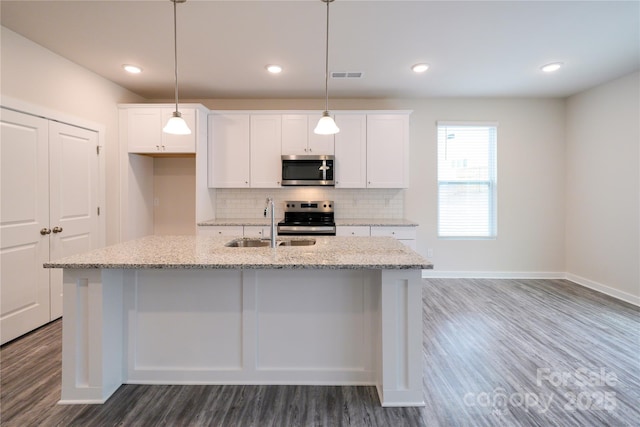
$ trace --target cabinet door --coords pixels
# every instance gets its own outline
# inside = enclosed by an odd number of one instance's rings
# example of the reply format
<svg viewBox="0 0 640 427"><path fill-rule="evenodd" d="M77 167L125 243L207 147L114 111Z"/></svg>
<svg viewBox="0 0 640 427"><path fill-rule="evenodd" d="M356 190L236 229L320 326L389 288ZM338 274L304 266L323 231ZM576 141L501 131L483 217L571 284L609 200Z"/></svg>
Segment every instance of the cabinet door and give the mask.
<svg viewBox="0 0 640 427"><path fill-rule="evenodd" d="M380 236L393 237L400 240L407 240L416 239L416 227L398 226L375 226L371 228L371 236Z"/></svg>
<svg viewBox="0 0 640 427"><path fill-rule="evenodd" d="M281 151L282 155L304 155L309 154L307 146L308 138L308 119L307 115L301 114L284 114L282 117L282 128Z"/></svg>
<svg viewBox="0 0 640 427"><path fill-rule="evenodd" d="M198 236L220 236L239 237L243 237L243 226L198 226L197 231Z"/></svg>
<svg viewBox="0 0 640 427"><path fill-rule="evenodd" d="M322 116L322 114L312 114L307 116L308 120L308 153L312 155L334 155L334 135L319 135L314 133L314 130L318 122Z"/></svg>
<svg viewBox="0 0 640 427"><path fill-rule="evenodd" d="M133 153L157 153L161 151L162 139L162 110L156 107L152 108L131 108L127 110L127 130L128 152Z"/></svg>
<svg viewBox="0 0 640 427"><path fill-rule="evenodd" d="M405 114L373 114L367 116L367 184L369 188L408 188L408 168L409 134L409 117Z"/></svg>
<svg viewBox="0 0 640 427"><path fill-rule="evenodd" d="M340 131L335 137L335 188L366 188L366 167L367 163L366 154L366 115L362 114L336 114L335 119Z"/></svg>
<svg viewBox="0 0 640 427"><path fill-rule="evenodd" d="M251 171L250 176L251 187L256 188L279 188L281 179L281 139L282 115L251 115L251 132L250 167Z"/></svg>
<svg viewBox="0 0 640 427"><path fill-rule="evenodd" d="M128 119L127 124L128 152L133 153L151 154L172 153L195 153L196 128L195 109L180 109L182 116L192 131L191 135L173 135L162 132L163 127L172 115L175 108L143 107L136 107L127 110Z"/></svg>
<svg viewBox="0 0 640 427"><path fill-rule="evenodd" d="M270 237L270 227L256 226L244 226L244 237L261 238L266 238Z"/></svg>
<svg viewBox="0 0 640 427"><path fill-rule="evenodd" d="M1 276L0 297L0 335L2 344L50 321L50 301L49 270L43 268L42 264L49 260L49 234L41 235L41 230L49 231L49 183L48 122L44 119L3 109L0 124L0 172L2 199L0 210L0 268Z"/></svg>
<svg viewBox="0 0 640 427"><path fill-rule="evenodd" d="M215 114L209 116L208 123L208 187L213 188L244 188L249 187L250 175L249 163L250 157L250 116L246 114Z"/></svg>
<svg viewBox="0 0 640 427"><path fill-rule="evenodd" d="M370 226L336 226L336 236L370 236Z"/></svg>
<svg viewBox="0 0 640 427"><path fill-rule="evenodd" d="M317 135L313 131L322 114L288 114L282 115L282 155L334 155L334 135Z"/></svg>
<svg viewBox="0 0 640 427"><path fill-rule="evenodd" d="M196 153L196 137L197 133L196 128L196 118L195 109L188 109L180 108L180 112L182 117L185 121L192 132L190 135L174 135L161 132L162 142L160 149L161 152L172 153ZM167 122L172 116L175 108L163 108L162 111L161 129L165 126Z"/></svg>

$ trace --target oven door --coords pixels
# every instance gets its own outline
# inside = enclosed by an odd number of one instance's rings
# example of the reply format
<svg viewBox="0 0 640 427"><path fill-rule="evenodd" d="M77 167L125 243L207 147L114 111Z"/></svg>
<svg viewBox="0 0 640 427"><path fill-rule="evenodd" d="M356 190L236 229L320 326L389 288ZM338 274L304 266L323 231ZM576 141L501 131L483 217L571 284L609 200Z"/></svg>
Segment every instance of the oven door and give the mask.
<svg viewBox="0 0 640 427"><path fill-rule="evenodd" d="M282 174L281 185L286 186L334 186L334 160L333 156L307 156L287 155L282 157Z"/></svg>
<svg viewBox="0 0 640 427"><path fill-rule="evenodd" d="M320 225L315 226L305 225L278 225L277 231L278 235L289 236L310 236L315 235L336 236L336 226Z"/></svg>

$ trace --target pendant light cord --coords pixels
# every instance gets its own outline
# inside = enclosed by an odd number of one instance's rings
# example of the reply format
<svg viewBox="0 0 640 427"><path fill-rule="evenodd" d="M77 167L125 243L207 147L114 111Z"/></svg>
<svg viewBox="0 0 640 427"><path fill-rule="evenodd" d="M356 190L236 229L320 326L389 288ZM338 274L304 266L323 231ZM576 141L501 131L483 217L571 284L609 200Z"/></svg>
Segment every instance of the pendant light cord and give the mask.
<svg viewBox="0 0 640 427"><path fill-rule="evenodd" d="M174 8L174 64L175 86L175 104L176 108L175 112L178 113L178 60L177 37L177 16L176 18L177 10L177 0L172 0Z"/></svg>
<svg viewBox="0 0 640 427"><path fill-rule="evenodd" d="M329 71L328 73L329 68L328 64L329 52L329 3L334 0L323 0L326 4L326 39L325 62L325 112L328 112L328 79Z"/></svg>

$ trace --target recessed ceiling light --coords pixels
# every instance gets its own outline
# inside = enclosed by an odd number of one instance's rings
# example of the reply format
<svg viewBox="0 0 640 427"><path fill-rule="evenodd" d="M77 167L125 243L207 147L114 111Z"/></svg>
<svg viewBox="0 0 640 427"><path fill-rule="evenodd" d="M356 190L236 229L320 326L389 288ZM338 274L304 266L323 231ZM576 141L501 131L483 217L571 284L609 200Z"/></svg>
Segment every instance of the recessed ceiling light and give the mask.
<svg viewBox="0 0 640 427"><path fill-rule="evenodd" d="M548 73L554 72L560 69L563 65L563 63L559 62L555 62L557 63L550 63L543 66L541 68L542 71Z"/></svg>
<svg viewBox="0 0 640 427"><path fill-rule="evenodd" d="M428 70L429 69L429 65L425 63L418 63L420 64L416 64L411 67L412 71L413 71L417 73L422 73Z"/></svg>
<svg viewBox="0 0 640 427"><path fill-rule="evenodd" d="M268 69L266 70L273 74L277 74L281 73L283 69L282 68L281 66L273 64L269 65L268 65L264 68Z"/></svg>
<svg viewBox="0 0 640 427"><path fill-rule="evenodd" d="M125 64L122 66L124 70L132 74L138 74L142 72L142 70L140 67L133 65L127 64Z"/></svg>

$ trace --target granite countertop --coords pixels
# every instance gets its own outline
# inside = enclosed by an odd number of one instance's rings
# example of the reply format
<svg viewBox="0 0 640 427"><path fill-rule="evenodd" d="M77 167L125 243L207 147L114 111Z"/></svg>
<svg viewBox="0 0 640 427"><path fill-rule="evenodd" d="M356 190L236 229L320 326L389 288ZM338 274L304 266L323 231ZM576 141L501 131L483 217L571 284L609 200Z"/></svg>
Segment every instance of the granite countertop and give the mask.
<svg viewBox="0 0 640 427"><path fill-rule="evenodd" d="M270 226L270 218L225 218L221 219L213 219L196 223L199 226Z"/></svg>
<svg viewBox="0 0 640 427"><path fill-rule="evenodd" d="M68 268L72 269L99 268L117 269L121 268L186 269L432 269L433 265L420 255L400 242L390 237L314 237L316 244L311 246L281 246L274 249L267 247L246 248L224 247L225 243L235 239L228 236L149 236L72 256L44 264L45 268ZM277 240L293 240L302 238L281 238Z"/></svg>
<svg viewBox="0 0 640 427"><path fill-rule="evenodd" d="M357 218L344 218L342 219L335 219L336 226L398 226L417 227L418 223L405 219L383 219L363 218L365 219Z"/></svg>
<svg viewBox="0 0 640 427"><path fill-rule="evenodd" d="M412 221L405 219L380 219L366 218L362 219L358 218L349 218L345 219L335 219L336 226L408 226L415 227L419 225ZM224 218L222 219L215 219L199 222L197 226L269 226L271 221L267 218Z"/></svg>

